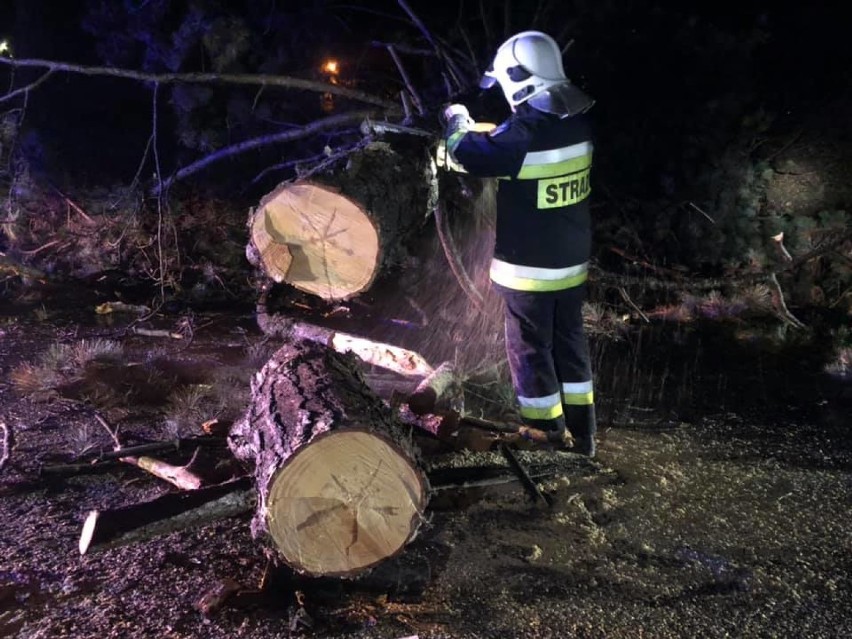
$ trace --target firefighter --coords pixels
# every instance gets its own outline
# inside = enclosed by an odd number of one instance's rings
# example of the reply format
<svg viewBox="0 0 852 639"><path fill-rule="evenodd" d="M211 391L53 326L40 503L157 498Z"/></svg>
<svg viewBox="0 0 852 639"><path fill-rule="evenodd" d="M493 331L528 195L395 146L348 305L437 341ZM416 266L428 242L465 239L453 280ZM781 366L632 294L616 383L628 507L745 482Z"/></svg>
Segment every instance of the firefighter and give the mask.
<svg viewBox="0 0 852 639"><path fill-rule="evenodd" d="M451 104L444 111L447 164L458 167L476 177L498 177L496 239L489 277L505 303L505 331L507 356L520 413L526 426L545 431L552 444L593 457L596 451L593 382L587 340L583 329L582 314L591 248L591 229L589 205L592 140L588 112L594 101L565 77L560 48L550 36L536 30L516 34L501 45L480 84L482 89L499 85L512 110L511 116L490 132L477 132L466 106Z"/></svg>

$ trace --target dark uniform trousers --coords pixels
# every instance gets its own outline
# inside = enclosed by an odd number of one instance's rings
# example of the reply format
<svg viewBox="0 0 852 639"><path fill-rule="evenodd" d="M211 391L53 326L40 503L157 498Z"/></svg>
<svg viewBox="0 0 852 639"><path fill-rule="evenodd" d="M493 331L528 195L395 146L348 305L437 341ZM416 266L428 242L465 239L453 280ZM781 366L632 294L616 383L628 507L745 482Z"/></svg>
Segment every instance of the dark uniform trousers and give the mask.
<svg viewBox="0 0 852 639"><path fill-rule="evenodd" d="M566 428L575 439L590 441L595 434L596 426L591 379L592 373L587 339L583 330L582 305L586 295L586 284L554 292L526 292L495 286L505 302L505 328L506 348L514 389L522 404L522 416L528 425L547 431L556 439L561 437ZM524 412L524 398L544 400L537 416L535 406ZM558 403L545 399L557 397Z"/></svg>

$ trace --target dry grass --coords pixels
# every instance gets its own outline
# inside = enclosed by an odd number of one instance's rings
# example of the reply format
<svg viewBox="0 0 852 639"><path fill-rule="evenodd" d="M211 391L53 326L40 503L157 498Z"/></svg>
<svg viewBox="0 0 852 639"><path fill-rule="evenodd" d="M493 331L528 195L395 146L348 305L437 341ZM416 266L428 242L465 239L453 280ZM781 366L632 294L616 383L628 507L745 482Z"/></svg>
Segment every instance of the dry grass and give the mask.
<svg viewBox="0 0 852 639"><path fill-rule="evenodd" d="M169 397L166 408L166 422L171 423L179 435L193 433L198 430L202 422L214 416L206 410L210 402L209 385L193 384L176 389Z"/></svg>
<svg viewBox="0 0 852 639"><path fill-rule="evenodd" d="M78 381L84 376L87 365L93 362L115 361L122 357L123 349L119 343L102 339L84 340L71 344L57 342L52 344L33 362L24 362L15 367L10 374L12 385L18 393L29 396L57 389L64 385Z"/></svg>
<svg viewBox="0 0 852 639"><path fill-rule="evenodd" d="M15 367L10 373L10 380L14 389L21 395L30 396L36 395L56 388L61 384L62 378L55 370L51 370L39 365L25 362Z"/></svg>
<svg viewBox="0 0 852 639"><path fill-rule="evenodd" d="M122 345L115 341L96 338L95 339L83 340L75 344L72 348L72 355L75 365L81 367L92 361L117 361L121 359L124 353Z"/></svg>
<svg viewBox="0 0 852 639"><path fill-rule="evenodd" d="M248 363L258 366L262 366L273 355L278 346L270 343L268 339L262 339L248 344L245 349L245 355Z"/></svg>
<svg viewBox="0 0 852 639"><path fill-rule="evenodd" d="M90 422L86 421L75 425L69 430L68 437L68 448L70 453L79 458L95 446L97 437L96 436L95 428Z"/></svg>

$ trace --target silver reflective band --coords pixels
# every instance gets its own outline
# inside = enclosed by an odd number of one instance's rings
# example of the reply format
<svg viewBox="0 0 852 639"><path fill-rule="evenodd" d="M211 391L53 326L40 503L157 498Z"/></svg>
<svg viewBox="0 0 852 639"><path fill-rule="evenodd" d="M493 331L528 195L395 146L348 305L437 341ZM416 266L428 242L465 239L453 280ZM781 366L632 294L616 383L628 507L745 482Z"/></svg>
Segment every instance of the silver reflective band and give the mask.
<svg viewBox="0 0 852 639"><path fill-rule="evenodd" d="M501 279L501 276L513 278L519 278L548 281L551 280L559 280L577 276L586 273L588 269L588 262L573 266L556 269L516 265L494 258L491 263L490 272L493 279Z"/></svg>
<svg viewBox="0 0 852 639"><path fill-rule="evenodd" d="M562 383L562 393L579 394L583 394L593 392L593 384L591 380L586 382L572 383Z"/></svg>
<svg viewBox="0 0 852 639"><path fill-rule="evenodd" d="M549 408L561 403L561 397L559 392L543 397L517 397L520 406L526 408Z"/></svg>
<svg viewBox="0 0 852 639"><path fill-rule="evenodd" d="M553 150L531 152L527 153L523 162L523 166L550 164L559 162L591 154L593 150L593 144L590 142L585 142Z"/></svg>

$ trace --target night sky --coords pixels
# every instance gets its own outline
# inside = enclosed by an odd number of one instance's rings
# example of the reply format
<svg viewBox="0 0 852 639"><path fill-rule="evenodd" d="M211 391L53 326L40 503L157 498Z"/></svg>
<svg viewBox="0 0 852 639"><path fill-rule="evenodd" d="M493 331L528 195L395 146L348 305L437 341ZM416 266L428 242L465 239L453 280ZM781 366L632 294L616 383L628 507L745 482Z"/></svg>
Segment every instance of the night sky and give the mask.
<svg viewBox="0 0 852 639"><path fill-rule="evenodd" d="M845 23L828 4L759 0L731 3L664 0L623 3L579 1L557 4L562 8L541 28L575 40L565 58L567 74L597 99L596 121L606 158L600 169L613 172L612 180L628 179L628 189L644 194L656 190L663 156L675 162L684 140L708 139L708 152L715 153L713 140L755 109L769 110L779 131L792 127L826 102L849 96L852 50ZM384 51L368 45L372 39L427 47L395 1L359 3L321 3L247 2L239 15L251 23L250 54L241 58L237 72L266 72L321 79L316 70L326 56L336 56L345 62L344 72L355 85L368 91L399 90L400 80ZM128 179L150 133L151 88L132 82L60 74L32 95L27 119L31 161L60 180ZM146 13L161 2L29 1L6 3L0 9L0 35L9 38L16 56L167 71L161 60L148 58L140 39ZM411 5L438 37L453 39L457 22L465 27L478 57L484 62L494 51L476 14L460 17L456 9L437 11L433 2L411 1ZM204 127L229 129L229 138L213 140L213 147L322 115L306 109L283 112L271 104L269 120L280 124L237 122L221 108L209 107ZM187 149L180 139L183 123L176 121L165 97L161 121L164 160L172 169L202 155L205 148ZM173 39L191 2L172 2L162 17L149 23L151 41ZM479 116L503 117L505 109L496 92L483 95L474 88L462 96ZM434 115L445 97L435 90L435 70L408 59L409 70L428 95L434 95L430 126L437 127ZM92 21L93 8L112 5L125 8L126 22ZM624 159L646 149L654 159L627 178L622 178ZM512 32L528 28L532 4L514 3ZM188 53L178 71L197 71L204 60ZM274 98L279 102L314 99L280 90ZM210 100L222 107L233 95L219 89ZM252 170L273 158L265 155L249 162ZM137 30L133 38L123 40L127 23ZM492 41L502 39L499 26L489 33ZM37 71L25 71L18 79L37 77ZM112 46L112 60L104 59L106 45ZM206 7L231 6L200 2Z"/></svg>

